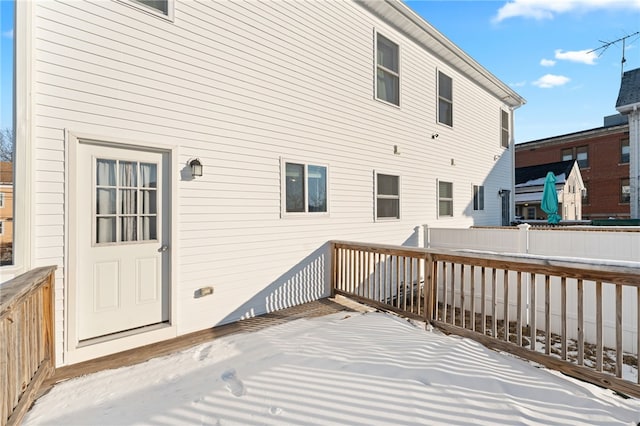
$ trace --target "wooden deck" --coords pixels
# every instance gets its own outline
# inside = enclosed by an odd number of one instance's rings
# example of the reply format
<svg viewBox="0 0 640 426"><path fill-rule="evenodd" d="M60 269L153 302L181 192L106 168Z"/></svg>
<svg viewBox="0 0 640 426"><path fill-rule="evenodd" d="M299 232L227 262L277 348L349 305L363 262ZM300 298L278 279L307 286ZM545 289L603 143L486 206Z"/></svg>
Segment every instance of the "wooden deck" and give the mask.
<svg viewBox="0 0 640 426"><path fill-rule="evenodd" d="M361 309L356 303L339 296L335 298L328 298L315 301L256 317L180 336L170 340L163 341L84 362L62 367L56 369L54 375L43 383L38 394L38 398L45 394L58 382L108 369L113 369L143 362L153 358L168 355L211 340L235 333L251 332L303 318L317 317L344 311L352 312Z"/></svg>

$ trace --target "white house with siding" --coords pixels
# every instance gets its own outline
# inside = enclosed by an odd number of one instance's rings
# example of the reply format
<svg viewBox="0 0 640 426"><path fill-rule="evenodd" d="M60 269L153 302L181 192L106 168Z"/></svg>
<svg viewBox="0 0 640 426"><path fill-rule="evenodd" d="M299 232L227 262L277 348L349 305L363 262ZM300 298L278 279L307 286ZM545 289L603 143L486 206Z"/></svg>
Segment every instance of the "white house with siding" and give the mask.
<svg viewBox="0 0 640 426"><path fill-rule="evenodd" d="M91 0L87 1L18 1L16 19L16 101L17 123L15 249L13 265L1 268L3 281L36 266L56 264L56 365L67 365L320 298L329 294L328 240L334 239L412 245L420 243L414 228L422 224L452 227L509 223L513 217L514 164L513 113L524 100L399 0L310 2L300 1ZM192 176L190 163L197 158L202 165L202 176Z"/></svg>

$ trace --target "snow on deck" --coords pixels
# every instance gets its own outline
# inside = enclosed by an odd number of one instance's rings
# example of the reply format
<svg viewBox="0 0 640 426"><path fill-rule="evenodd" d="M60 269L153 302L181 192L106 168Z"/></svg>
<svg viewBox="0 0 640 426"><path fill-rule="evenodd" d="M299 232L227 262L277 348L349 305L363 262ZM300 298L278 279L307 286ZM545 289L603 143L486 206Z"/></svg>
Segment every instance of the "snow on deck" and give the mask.
<svg viewBox="0 0 640 426"><path fill-rule="evenodd" d="M521 360L489 350L474 341L425 330L424 324L411 322L383 313L344 313L299 320L253 332L227 336L172 355L129 367L101 372L60 383L38 401L25 418L24 425L134 424L191 425L293 425L330 424L351 425L518 424L607 425L636 423L640 421L640 400L622 398L607 390L571 379Z"/></svg>

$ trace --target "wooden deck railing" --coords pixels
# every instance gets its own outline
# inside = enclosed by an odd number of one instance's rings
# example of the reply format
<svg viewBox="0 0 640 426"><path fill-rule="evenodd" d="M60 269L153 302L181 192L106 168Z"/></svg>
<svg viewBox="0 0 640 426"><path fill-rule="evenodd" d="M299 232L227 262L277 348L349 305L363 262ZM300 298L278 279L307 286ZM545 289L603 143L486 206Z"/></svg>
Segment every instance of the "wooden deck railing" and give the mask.
<svg viewBox="0 0 640 426"><path fill-rule="evenodd" d="M43 267L30 271L0 286L0 426L19 424L30 406L42 381L52 375L55 369L54 350L54 275L55 267Z"/></svg>
<svg viewBox="0 0 640 426"><path fill-rule="evenodd" d="M521 257L333 241L332 246L332 291L375 306L429 322L445 332L472 338L491 348L512 353L572 376L635 397L640 397L640 358L638 354L640 341L640 269L622 266L610 266L536 258ZM636 373L623 374L625 370Z"/></svg>

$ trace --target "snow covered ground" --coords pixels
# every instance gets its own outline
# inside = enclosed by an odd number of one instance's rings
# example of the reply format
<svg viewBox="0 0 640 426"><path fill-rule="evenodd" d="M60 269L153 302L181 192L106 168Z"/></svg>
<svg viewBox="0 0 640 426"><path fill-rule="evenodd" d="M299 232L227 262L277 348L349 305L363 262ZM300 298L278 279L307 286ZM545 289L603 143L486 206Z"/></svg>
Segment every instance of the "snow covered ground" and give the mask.
<svg viewBox="0 0 640 426"><path fill-rule="evenodd" d="M121 369L105 371L58 384L35 404L25 419L24 425L117 425L140 424L176 425L198 424L211 425L300 425L323 424L341 425L530 424L595 425L634 424L640 422L640 400L617 397L610 391L564 377L515 358L494 352L471 340L445 336L437 332L425 331L424 324L410 322L388 314L373 313L339 313L317 318L302 319L250 333L232 335L165 357Z"/></svg>

